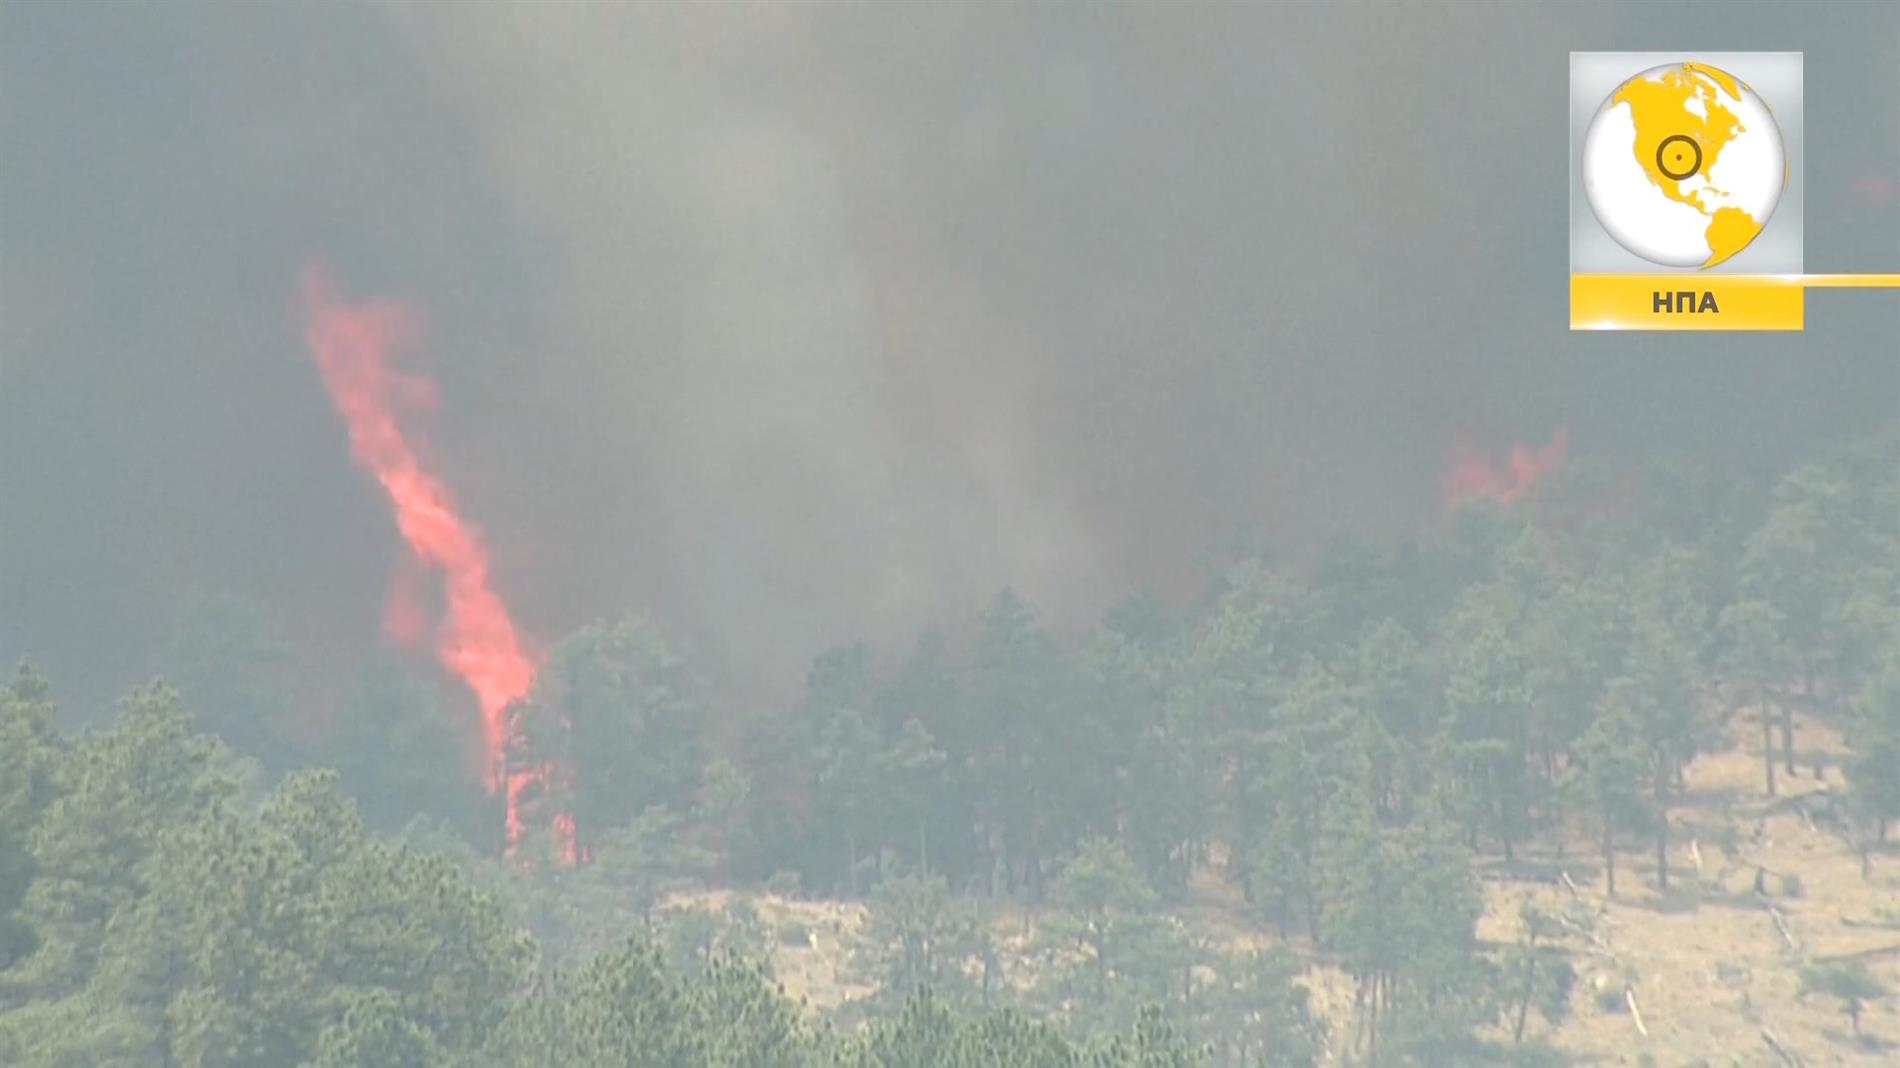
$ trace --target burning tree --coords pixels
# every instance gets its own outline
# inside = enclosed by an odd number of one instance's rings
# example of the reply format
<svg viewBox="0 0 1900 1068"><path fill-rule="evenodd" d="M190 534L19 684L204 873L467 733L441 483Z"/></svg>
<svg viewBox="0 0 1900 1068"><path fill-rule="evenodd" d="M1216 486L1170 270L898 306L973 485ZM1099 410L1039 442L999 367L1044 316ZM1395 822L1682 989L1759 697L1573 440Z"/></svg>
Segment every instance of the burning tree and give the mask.
<svg viewBox="0 0 1900 1068"><path fill-rule="evenodd" d="M537 672L507 605L491 585L489 555L477 531L461 516L448 484L422 461L403 422L407 412L433 405L437 393L431 381L393 369L387 358L394 349L414 344L420 333L417 318L406 305L389 300L350 304L335 296L326 277L313 269L306 276L307 342L334 405L347 426L353 459L376 478L391 504L398 529L417 568L440 578L443 609L434 649L441 663L470 689L480 710L485 780L490 790L503 792L507 805L507 836L511 846L521 833L519 802L522 793L551 773L545 766L510 762L510 706L528 693ZM406 610L385 618L385 630L399 635L413 626L413 591L404 585L390 603ZM571 841L571 820L557 816L557 830Z"/></svg>

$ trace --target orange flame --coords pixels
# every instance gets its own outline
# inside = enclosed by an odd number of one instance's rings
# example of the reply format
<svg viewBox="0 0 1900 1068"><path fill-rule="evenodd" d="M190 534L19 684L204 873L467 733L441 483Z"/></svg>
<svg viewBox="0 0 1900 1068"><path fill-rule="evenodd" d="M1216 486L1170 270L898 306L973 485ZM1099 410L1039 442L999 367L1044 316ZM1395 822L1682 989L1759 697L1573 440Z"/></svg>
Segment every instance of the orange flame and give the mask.
<svg viewBox="0 0 1900 1068"><path fill-rule="evenodd" d="M439 572L443 585L444 615L437 633L436 652L440 662L470 688L480 709L486 786L503 791L507 807L507 840L511 847L522 831L517 803L525 787L544 778L548 769L509 766L510 706L528 693L537 670L503 601L491 586L489 557L478 533L459 514L448 486L421 461L399 418L399 409L433 404L435 393L431 382L393 370L385 360L389 351L418 339L417 319L405 304L388 300L351 304L336 299L325 276L311 269L304 280L308 324L306 339L335 407L347 425L353 458L377 479L391 502L399 531L414 559L398 572L384 619L385 632L394 638L419 633L424 611L416 586L418 566ZM572 835L570 820L556 826L556 835Z"/></svg>
<svg viewBox="0 0 1900 1068"><path fill-rule="evenodd" d="M1567 429L1559 427L1546 445L1533 447L1520 443L1513 443L1506 464L1499 466L1490 456L1467 443L1457 443L1451 449L1445 484L1444 498L1448 506L1479 497L1491 497L1507 503L1515 499L1542 477L1564 465L1568 451Z"/></svg>

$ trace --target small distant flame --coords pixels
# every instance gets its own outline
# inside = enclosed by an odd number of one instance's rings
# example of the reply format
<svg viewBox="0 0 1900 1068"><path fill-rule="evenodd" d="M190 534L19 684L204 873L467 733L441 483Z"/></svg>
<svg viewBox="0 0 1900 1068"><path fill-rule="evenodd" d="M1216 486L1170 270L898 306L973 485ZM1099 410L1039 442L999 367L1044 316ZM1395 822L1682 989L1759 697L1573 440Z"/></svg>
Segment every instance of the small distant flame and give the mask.
<svg viewBox="0 0 1900 1068"><path fill-rule="evenodd" d="M503 792L507 806L507 840L511 848L522 830L518 801L528 785L546 782L553 769L510 765L511 707L529 692L537 669L502 598L491 587L489 555L477 532L460 515L448 485L421 461L399 416L403 410L434 406L436 393L433 382L392 369L385 358L392 349L415 342L418 320L406 305L391 300L352 304L337 300L325 276L314 270L306 273L307 340L334 405L347 425L353 458L377 479L391 502L399 531L411 554L395 574L382 620L385 636L412 644L421 637L430 614L422 588L425 569L440 575L443 609L435 650L440 662L470 688L480 709L485 779L490 790ZM564 838L563 854L573 857L572 819L557 819L555 833Z"/></svg>
<svg viewBox="0 0 1900 1068"><path fill-rule="evenodd" d="M1515 442L1511 447L1505 464L1496 463L1491 455L1467 443L1456 444L1451 448L1444 487L1444 499L1447 506L1478 497L1489 497L1507 503L1517 498L1541 478L1564 465L1567 459L1568 437L1566 428L1557 428L1547 444L1538 447Z"/></svg>

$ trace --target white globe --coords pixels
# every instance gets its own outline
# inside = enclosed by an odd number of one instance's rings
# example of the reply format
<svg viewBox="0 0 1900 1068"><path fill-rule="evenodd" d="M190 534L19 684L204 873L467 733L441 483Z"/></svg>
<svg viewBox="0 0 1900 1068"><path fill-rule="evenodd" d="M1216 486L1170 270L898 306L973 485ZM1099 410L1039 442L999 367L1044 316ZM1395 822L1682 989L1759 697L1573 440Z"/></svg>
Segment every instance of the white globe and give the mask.
<svg viewBox="0 0 1900 1068"><path fill-rule="evenodd" d="M1654 67L1628 79L1609 95L1590 122L1583 147L1582 174L1588 202L1601 225L1624 248L1646 260L1673 268L1708 268L1729 258L1749 244L1770 218L1788 178L1782 135L1765 102L1739 79L1706 64L1690 62Z"/></svg>

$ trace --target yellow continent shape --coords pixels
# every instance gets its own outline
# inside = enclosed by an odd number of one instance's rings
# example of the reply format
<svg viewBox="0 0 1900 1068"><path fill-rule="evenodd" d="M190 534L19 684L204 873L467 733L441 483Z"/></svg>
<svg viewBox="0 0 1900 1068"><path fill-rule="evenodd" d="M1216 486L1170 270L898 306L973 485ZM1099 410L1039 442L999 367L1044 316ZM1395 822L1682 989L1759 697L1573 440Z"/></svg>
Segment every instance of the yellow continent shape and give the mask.
<svg viewBox="0 0 1900 1068"><path fill-rule="evenodd" d="M1703 202L1700 190L1684 191L1681 181L1668 176L1659 167L1657 153L1663 142L1673 136L1690 136L1702 150L1702 161L1697 173L1706 177L1727 145L1745 129L1734 112L1722 104L1715 90L1719 89L1733 99L1741 99L1742 85L1730 74L1705 64L1687 63L1664 71L1656 80L1638 76L1620 86L1611 101L1629 105L1636 130L1634 156L1652 183L1668 198L1689 205L1711 219L1705 235L1713 254L1701 266L1705 268L1724 261L1747 245L1761 229L1761 223L1737 207L1712 208ZM1692 98L1700 101L1704 114L1697 115L1687 107Z"/></svg>

